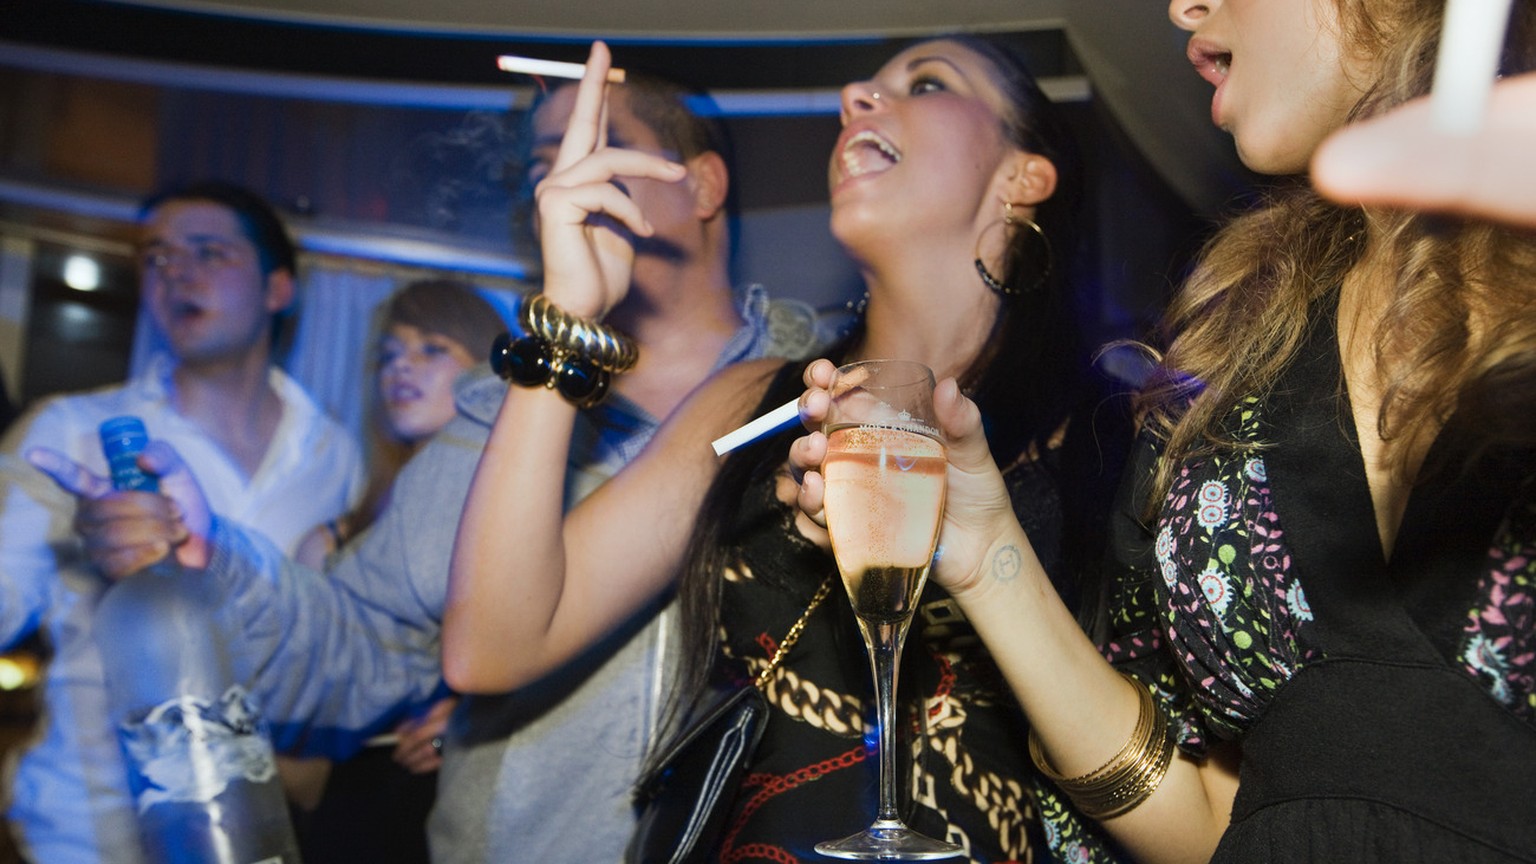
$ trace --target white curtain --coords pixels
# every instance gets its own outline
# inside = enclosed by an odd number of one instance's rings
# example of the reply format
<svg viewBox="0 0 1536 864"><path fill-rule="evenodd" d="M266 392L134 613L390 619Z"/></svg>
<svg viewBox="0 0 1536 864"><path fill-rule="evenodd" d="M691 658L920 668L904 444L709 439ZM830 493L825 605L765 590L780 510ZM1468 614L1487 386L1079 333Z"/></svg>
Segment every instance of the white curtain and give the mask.
<svg viewBox="0 0 1536 864"><path fill-rule="evenodd" d="M372 359L376 336L376 314L380 306L403 281L397 274L371 268L362 272L320 263L301 268L303 274L294 308L297 319L292 344L286 359L286 371L306 389L318 405L360 436L363 430L368 393L373 384Z"/></svg>

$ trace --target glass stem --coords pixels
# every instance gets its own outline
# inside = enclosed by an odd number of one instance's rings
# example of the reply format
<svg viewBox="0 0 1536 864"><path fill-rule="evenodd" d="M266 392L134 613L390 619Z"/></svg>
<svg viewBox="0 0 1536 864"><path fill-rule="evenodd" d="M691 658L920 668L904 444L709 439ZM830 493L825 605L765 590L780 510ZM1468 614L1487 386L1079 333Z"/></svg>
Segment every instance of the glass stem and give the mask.
<svg viewBox="0 0 1536 864"><path fill-rule="evenodd" d="M897 788L897 762L895 748L895 696L897 687L898 663L906 634L908 622L871 624L867 629L877 700L880 778L877 823L889 823L900 824Z"/></svg>

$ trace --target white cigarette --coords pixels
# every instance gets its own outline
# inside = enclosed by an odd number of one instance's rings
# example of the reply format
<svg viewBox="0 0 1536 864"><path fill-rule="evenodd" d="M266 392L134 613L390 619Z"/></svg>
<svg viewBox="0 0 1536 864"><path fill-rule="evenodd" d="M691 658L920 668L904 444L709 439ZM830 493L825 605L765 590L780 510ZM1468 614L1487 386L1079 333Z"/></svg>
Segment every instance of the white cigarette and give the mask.
<svg viewBox="0 0 1536 864"><path fill-rule="evenodd" d="M778 431L798 418L798 397L713 441L712 446L717 455L722 455L768 434ZM835 380L832 396L836 398L864 382L870 375L869 367L859 367Z"/></svg>
<svg viewBox="0 0 1536 864"><path fill-rule="evenodd" d="M503 71L570 79L581 79L585 72L585 65L580 63L545 60L512 55L500 55L497 59L498 68ZM625 79L625 70L618 68L610 68L607 74L607 81L611 83L623 83Z"/></svg>
<svg viewBox="0 0 1536 864"><path fill-rule="evenodd" d="M1490 90L1495 80L1512 0L1447 0L1431 95L1433 117L1436 127L1449 134L1468 135L1476 133L1481 128Z"/></svg>
<svg viewBox="0 0 1536 864"><path fill-rule="evenodd" d="M798 397L713 441L712 446L717 456L725 454L741 446L780 429L798 418Z"/></svg>

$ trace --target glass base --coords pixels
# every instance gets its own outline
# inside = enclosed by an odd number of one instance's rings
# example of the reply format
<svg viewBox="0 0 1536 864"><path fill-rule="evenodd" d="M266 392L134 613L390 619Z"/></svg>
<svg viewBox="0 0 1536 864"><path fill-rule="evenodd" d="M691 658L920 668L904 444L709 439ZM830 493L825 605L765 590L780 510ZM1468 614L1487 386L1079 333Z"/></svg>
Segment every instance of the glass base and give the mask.
<svg viewBox="0 0 1536 864"><path fill-rule="evenodd" d="M825 856L844 859L913 861L949 859L963 855L963 849L953 844L935 839L911 830L897 820L882 820L874 823L869 829L842 839L822 842L815 846L815 852Z"/></svg>

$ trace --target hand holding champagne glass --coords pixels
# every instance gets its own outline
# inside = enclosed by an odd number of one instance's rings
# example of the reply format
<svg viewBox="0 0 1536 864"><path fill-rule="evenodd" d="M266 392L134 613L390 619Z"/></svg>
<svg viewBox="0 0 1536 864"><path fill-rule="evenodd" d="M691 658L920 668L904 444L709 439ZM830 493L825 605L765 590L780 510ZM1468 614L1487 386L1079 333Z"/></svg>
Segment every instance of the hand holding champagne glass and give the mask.
<svg viewBox="0 0 1536 864"><path fill-rule="evenodd" d="M927 577L944 509L946 466L944 445L933 410L934 376L926 366L910 361L872 360L841 367L829 392L834 394L824 424L828 450L821 469L825 484L825 515L834 555L872 662L878 707L880 779L878 812L872 826L856 835L816 845L816 852L833 857L875 860L933 860L959 856L961 848L910 830L898 816L893 723L898 661L917 601Z"/></svg>

